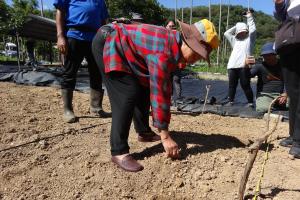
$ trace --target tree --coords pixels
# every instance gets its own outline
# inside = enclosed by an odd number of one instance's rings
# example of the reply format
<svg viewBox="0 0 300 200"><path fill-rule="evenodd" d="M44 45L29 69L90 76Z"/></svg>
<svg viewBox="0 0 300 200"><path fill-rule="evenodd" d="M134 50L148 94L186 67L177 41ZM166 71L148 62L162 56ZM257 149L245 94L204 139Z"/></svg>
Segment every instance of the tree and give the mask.
<svg viewBox="0 0 300 200"><path fill-rule="evenodd" d="M157 24L164 24L171 11L169 9L169 11L157 2L157 0L146 0L142 1L138 0L108 0L106 1L110 16L112 18L124 17L131 18L131 13L137 13L141 14L143 18L146 23Z"/></svg>
<svg viewBox="0 0 300 200"><path fill-rule="evenodd" d="M9 7L6 3L5 0L0 0L0 34L4 34L8 32L6 25L8 23L9 17Z"/></svg>
<svg viewBox="0 0 300 200"><path fill-rule="evenodd" d="M8 24L7 25L8 29L12 30L16 32L17 32L19 28L23 25L27 16L31 13L33 14L38 12L37 10L38 4L37 0L13 0L12 8L10 10L9 15L10 19Z"/></svg>

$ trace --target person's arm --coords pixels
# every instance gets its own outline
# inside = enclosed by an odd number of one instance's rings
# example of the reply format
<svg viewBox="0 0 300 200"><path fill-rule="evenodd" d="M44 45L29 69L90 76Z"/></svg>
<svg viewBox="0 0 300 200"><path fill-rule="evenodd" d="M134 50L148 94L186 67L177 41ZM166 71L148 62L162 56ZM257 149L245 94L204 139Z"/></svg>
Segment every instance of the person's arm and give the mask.
<svg viewBox="0 0 300 200"><path fill-rule="evenodd" d="M170 122L170 118L171 114L170 115L171 93L171 87L170 70L168 67L168 60L165 56L153 55L147 55L145 60L148 67L149 72L150 86L150 98L152 111L153 125L157 128L160 135L165 150L168 157L177 158L179 154L178 147L176 143L171 137L168 130L168 126Z"/></svg>
<svg viewBox="0 0 300 200"><path fill-rule="evenodd" d="M108 20L109 16L106 4L104 0L103 0L103 4L102 15L102 20L103 18L101 25L104 25L108 23Z"/></svg>
<svg viewBox="0 0 300 200"><path fill-rule="evenodd" d="M253 66L250 70L250 75L252 79L254 77L260 75L260 65L257 64Z"/></svg>
<svg viewBox="0 0 300 200"><path fill-rule="evenodd" d="M254 18L251 12L249 11L246 16L247 18L247 24L249 28L249 31L250 37L254 37L255 40L256 34L256 26L254 20Z"/></svg>
<svg viewBox="0 0 300 200"><path fill-rule="evenodd" d="M227 30L224 34L225 38L228 40L232 47L234 46L235 38L236 28L235 26Z"/></svg>
<svg viewBox="0 0 300 200"><path fill-rule="evenodd" d="M287 2L286 4L285 0L273 0L275 4L275 9L274 16L277 20L281 21L285 21L287 14Z"/></svg>
<svg viewBox="0 0 300 200"><path fill-rule="evenodd" d="M249 11L248 11L246 16L247 18L247 24L249 29L250 45L250 53L253 54L254 50L255 43L256 37L256 32L257 34L256 27L252 13Z"/></svg>
<svg viewBox="0 0 300 200"><path fill-rule="evenodd" d="M66 55L68 51L68 47L67 40L65 34L65 11L63 9L59 8L58 8L56 12L56 19L57 37L57 45L58 49L62 54Z"/></svg>

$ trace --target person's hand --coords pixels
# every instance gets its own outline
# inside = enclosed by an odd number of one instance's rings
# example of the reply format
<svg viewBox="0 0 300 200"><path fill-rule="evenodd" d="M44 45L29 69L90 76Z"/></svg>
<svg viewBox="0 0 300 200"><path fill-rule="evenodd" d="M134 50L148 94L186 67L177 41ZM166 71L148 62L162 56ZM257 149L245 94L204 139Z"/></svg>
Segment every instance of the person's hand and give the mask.
<svg viewBox="0 0 300 200"><path fill-rule="evenodd" d="M168 131L166 130L159 130L160 132L161 140L164 148L166 152L166 156L169 157L174 158L178 158L179 156L179 151L177 143L171 138Z"/></svg>
<svg viewBox="0 0 300 200"><path fill-rule="evenodd" d="M252 56L248 56L245 61L246 66L253 65L255 64L255 58Z"/></svg>
<svg viewBox="0 0 300 200"><path fill-rule="evenodd" d="M61 53L64 55L66 55L68 51L68 48L67 41L64 35L58 35L57 38L57 45L58 49L60 52Z"/></svg>
<svg viewBox="0 0 300 200"><path fill-rule="evenodd" d="M272 1L276 4L280 4L284 2L284 0L274 0Z"/></svg>
<svg viewBox="0 0 300 200"><path fill-rule="evenodd" d="M281 105L283 105L287 103L287 95L288 94L284 93L283 94L282 93L278 99L278 103Z"/></svg>

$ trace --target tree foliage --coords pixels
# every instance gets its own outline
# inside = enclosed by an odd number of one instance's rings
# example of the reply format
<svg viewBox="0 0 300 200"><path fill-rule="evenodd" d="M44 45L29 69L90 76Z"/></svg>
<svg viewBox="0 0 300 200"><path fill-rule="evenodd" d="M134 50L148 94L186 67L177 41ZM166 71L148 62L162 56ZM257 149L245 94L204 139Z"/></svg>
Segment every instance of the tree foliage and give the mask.
<svg viewBox="0 0 300 200"><path fill-rule="evenodd" d="M34 14L38 12L37 10L38 4L37 0L15 0L11 1L13 2L11 9L10 7L9 16L10 19L7 24L7 29L17 31L22 26L25 21L25 20L29 13L30 14Z"/></svg>
<svg viewBox="0 0 300 200"><path fill-rule="evenodd" d="M142 1L138 0L107 0L106 2L109 12L110 17L113 18L123 17L132 18L131 13L138 13L142 15L142 17L146 23L155 24L162 24L164 23L166 18L169 14L169 10L168 10L158 3L157 0L146 0Z"/></svg>
<svg viewBox="0 0 300 200"><path fill-rule="evenodd" d="M6 24L8 23L9 19L9 7L6 3L5 0L0 0L0 35L2 32L2 34L7 32Z"/></svg>

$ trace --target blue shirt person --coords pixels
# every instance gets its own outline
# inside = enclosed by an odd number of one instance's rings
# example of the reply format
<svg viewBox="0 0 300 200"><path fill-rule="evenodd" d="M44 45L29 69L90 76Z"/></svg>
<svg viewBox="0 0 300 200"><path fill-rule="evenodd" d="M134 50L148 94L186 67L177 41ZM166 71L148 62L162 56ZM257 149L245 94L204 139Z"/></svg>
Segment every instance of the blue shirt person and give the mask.
<svg viewBox="0 0 300 200"><path fill-rule="evenodd" d="M68 123L72 123L76 121L76 118L72 108L73 90L75 89L76 81L76 75L83 59L85 58L88 63L88 69L90 77L90 113L102 117L109 117L110 115L102 110L102 102L104 90L102 88L102 79L98 68L91 51L92 41L98 29L105 24L108 17L108 13L105 2L104 0L54 0L54 6L57 10L56 15L57 39L57 45L59 52L65 55L64 70L62 76L61 89L62 87L62 96L64 104L64 120Z"/></svg>

